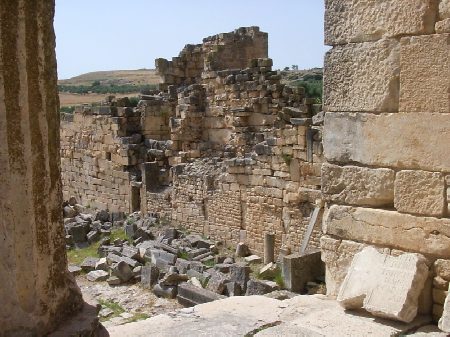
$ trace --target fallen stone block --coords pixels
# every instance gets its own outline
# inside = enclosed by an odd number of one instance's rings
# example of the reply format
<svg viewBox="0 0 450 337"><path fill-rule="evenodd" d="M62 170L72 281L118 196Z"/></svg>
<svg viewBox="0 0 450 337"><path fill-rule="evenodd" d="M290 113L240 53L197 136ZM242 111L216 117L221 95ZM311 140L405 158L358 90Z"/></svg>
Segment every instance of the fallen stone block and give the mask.
<svg viewBox="0 0 450 337"><path fill-rule="evenodd" d="M123 246L122 251L122 255L129 258L136 260L140 260L139 249L131 246Z"/></svg>
<svg viewBox="0 0 450 337"><path fill-rule="evenodd" d="M315 251L304 254L294 254L283 256L282 263L282 272L285 288L293 292L302 292L305 290L305 286L307 282L316 280L317 278L325 275L325 266L321 259L321 251Z"/></svg>
<svg viewBox="0 0 450 337"><path fill-rule="evenodd" d="M94 282L106 281L108 279L109 275L109 273L105 271L101 270L95 270L90 272L86 275L86 276L89 281Z"/></svg>
<svg viewBox="0 0 450 337"><path fill-rule="evenodd" d="M363 308L375 316L407 322L413 321L417 314L419 298L429 274L429 270L425 258L419 254L407 253L397 256L392 256L380 253L374 247L366 247L360 252L356 254L340 290L337 300L347 309L354 309Z"/></svg>
<svg viewBox="0 0 450 337"><path fill-rule="evenodd" d="M100 259L95 257L88 257L84 259L80 266L83 271L85 272L89 272L95 270L96 264Z"/></svg>
<svg viewBox="0 0 450 337"><path fill-rule="evenodd" d="M96 230L91 230L86 236L89 243L92 244L96 242L100 239L100 232Z"/></svg>
<svg viewBox="0 0 450 337"><path fill-rule="evenodd" d="M156 296L165 298L172 299L176 298L177 294L177 286L165 286L158 284L156 284L153 289L153 291Z"/></svg>
<svg viewBox="0 0 450 337"><path fill-rule="evenodd" d="M241 286L236 282L228 282L226 285L226 295L229 296L239 296L243 295L243 292Z"/></svg>
<svg viewBox="0 0 450 337"><path fill-rule="evenodd" d="M278 268L276 264L272 262L262 267L259 271L259 277L263 279L269 279L275 277L276 273L278 272Z"/></svg>
<svg viewBox="0 0 450 337"><path fill-rule="evenodd" d="M209 249L204 248L200 248L198 249L194 249L188 252L188 257L191 259L193 259L198 256L201 255L205 254L209 252Z"/></svg>
<svg viewBox="0 0 450 337"><path fill-rule="evenodd" d="M251 264L255 264L263 262L262 261L261 257L260 257L256 255L251 255L246 257L245 256L244 260L249 263Z"/></svg>
<svg viewBox="0 0 450 337"><path fill-rule="evenodd" d="M214 269L222 273L228 273L230 269L230 264L223 264L219 263L214 266Z"/></svg>
<svg viewBox="0 0 450 337"><path fill-rule="evenodd" d="M186 274L187 270L189 270L191 265L191 262L181 258L177 258L175 265L176 268L177 266L178 271L182 274Z"/></svg>
<svg viewBox="0 0 450 337"><path fill-rule="evenodd" d="M250 278L250 267L245 264L241 263L235 263L237 264L233 264L230 268L230 280L231 282L235 282L240 285L243 294L244 293L245 293L247 289L247 284Z"/></svg>
<svg viewBox="0 0 450 337"><path fill-rule="evenodd" d="M122 282L119 278L115 276L112 276L107 279L107 282L110 286L114 286L122 284Z"/></svg>
<svg viewBox="0 0 450 337"><path fill-rule="evenodd" d="M256 280L252 279L248 281L247 285L247 289L245 294L246 296L257 295L263 295L274 291L279 290L279 287L275 282L262 280Z"/></svg>
<svg viewBox="0 0 450 337"><path fill-rule="evenodd" d="M220 295L216 293L206 289L200 288L188 283L183 283L178 286L178 292L177 299L179 303L183 305L188 307L221 299L225 298L225 296Z"/></svg>
<svg viewBox="0 0 450 337"><path fill-rule="evenodd" d="M211 277L208 282L206 289L207 289L218 294L223 294L226 288L226 283L229 282L229 278L224 274L216 271L212 271L208 273L212 274L211 275Z"/></svg>
<svg viewBox="0 0 450 337"><path fill-rule="evenodd" d="M248 247L245 243L241 242L237 244L235 255L238 257L245 257L249 255L249 251Z"/></svg>
<svg viewBox="0 0 450 337"><path fill-rule="evenodd" d="M95 270L102 270L107 271L109 270L109 266L106 258L100 258L97 262L95 266Z"/></svg>
<svg viewBox="0 0 450 337"><path fill-rule="evenodd" d="M70 265L68 266L68 270L73 276L77 276L81 274L82 270L79 266L74 265Z"/></svg>
<svg viewBox="0 0 450 337"><path fill-rule="evenodd" d="M159 283L160 285L165 286L176 286L181 283L189 280L189 278L187 275L174 272L170 272L165 275L164 276Z"/></svg>
<svg viewBox="0 0 450 337"><path fill-rule="evenodd" d="M141 284L144 288L149 289L150 289L157 283L160 273L158 268L154 265L146 265L142 267L141 274Z"/></svg>
<svg viewBox="0 0 450 337"><path fill-rule="evenodd" d="M122 282L126 282L128 281L133 277L133 273L132 269L129 264L128 265L125 261L121 261L111 266L111 274L119 278Z"/></svg>

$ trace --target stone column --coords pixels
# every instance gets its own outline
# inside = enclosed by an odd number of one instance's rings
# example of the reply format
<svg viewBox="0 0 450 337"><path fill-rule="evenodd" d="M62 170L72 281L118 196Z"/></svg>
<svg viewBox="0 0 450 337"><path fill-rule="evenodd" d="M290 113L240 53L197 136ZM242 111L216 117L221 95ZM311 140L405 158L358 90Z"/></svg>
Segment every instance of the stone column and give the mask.
<svg viewBox="0 0 450 337"><path fill-rule="evenodd" d="M79 291L68 272L61 209L62 199L60 173L59 124L55 49L55 37L53 29L54 0L0 0L0 304L0 334L7 336L42 336L55 329L64 319L81 308L82 303Z"/></svg>
<svg viewBox="0 0 450 337"><path fill-rule="evenodd" d="M275 239L275 235L272 233L265 233L264 238L264 264L268 264L274 262L274 257Z"/></svg>

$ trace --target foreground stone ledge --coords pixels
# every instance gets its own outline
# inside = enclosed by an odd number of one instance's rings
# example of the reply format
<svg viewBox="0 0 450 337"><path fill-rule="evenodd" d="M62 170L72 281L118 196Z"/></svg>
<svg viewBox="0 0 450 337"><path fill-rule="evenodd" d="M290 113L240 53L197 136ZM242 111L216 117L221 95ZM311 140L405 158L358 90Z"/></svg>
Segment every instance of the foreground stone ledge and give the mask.
<svg viewBox="0 0 450 337"><path fill-rule="evenodd" d="M443 154L448 152L448 144L450 144L450 114L429 113L431 114L411 113L405 114L401 113L395 114L386 113L378 114L369 114L341 112L337 113L325 113L324 151L326 159L331 162L344 163L357 162L364 165L397 168L450 172L450 156Z"/></svg>
<svg viewBox="0 0 450 337"><path fill-rule="evenodd" d="M335 47L326 54L324 70L324 111L384 112L398 112L398 86L400 67L400 49L397 40L386 39L375 42L370 42L340 46Z"/></svg>
<svg viewBox="0 0 450 337"><path fill-rule="evenodd" d="M395 173L393 170L384 168L378 169L373 169L355 166L339 166L326 163L322 165L322 192L325 198L330 201L351 205L362 205L375 206L392 205L394 197L394 181Z"/></svg>
<svg viewBox="0 0 450 337"><path fill-rule="evenodd" d="M395 195L394 206L398 211L403 212L430 216L443 217L446 206L444 177L441 173L422 171L405 170L397 173L395 180Z"/></svg>
<svg viewBox="0 0 450 337"><path fill-rule="evenodd" d="M434 35L407 37L401 39L401 52L400 95L399 110L402 112L437 112L446 113L450 112L450 99L449 95L450 85L450 34L434 34Z"/></svg>
<svg viewBox="0 0 450 337"><path fill-rule="evenodd" d="M440 219L428 217L417 217L392 211L344 206L332 205L324 217L324 233L336 236L340 238L358 241L408 251L412 251L444 258L450 256L450 219Z"/></svg>

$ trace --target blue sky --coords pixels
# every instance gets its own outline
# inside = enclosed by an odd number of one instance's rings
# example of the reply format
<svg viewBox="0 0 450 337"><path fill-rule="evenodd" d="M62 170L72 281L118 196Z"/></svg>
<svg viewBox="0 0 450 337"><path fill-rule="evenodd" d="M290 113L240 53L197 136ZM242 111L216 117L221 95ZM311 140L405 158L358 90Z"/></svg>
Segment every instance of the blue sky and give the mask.
<svg viewBox="0 0 450 337"><path fill-rule="evenodd" d="M154 68L154 59L159 57L170 58L177 55L185 44L201 43L203 37L223 32L228 32L242 26L260 26L261 30L269 33L269 55L274 61L274 68L282 68L296 64L302 69L322 66L324 53L326 48L323 44L323 19L324 5L322 0L229 0L223 1L203 0L56 0L55 28L57 37L58 78L63 79L91 71L148 68Z"/></svg>

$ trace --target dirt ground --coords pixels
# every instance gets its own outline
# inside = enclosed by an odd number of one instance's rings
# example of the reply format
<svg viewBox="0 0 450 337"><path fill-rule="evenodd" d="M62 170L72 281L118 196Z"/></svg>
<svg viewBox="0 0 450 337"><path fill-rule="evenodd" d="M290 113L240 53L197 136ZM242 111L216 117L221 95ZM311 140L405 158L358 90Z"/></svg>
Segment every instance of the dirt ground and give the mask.
<svg viewBox="0 0 450 337"><path fill-rule="evenodd" d="M80 275L76 277L77 283L83 293L95 298L102 306L100 313L100 320L105 327L115 326L135 321L144 319L161 314L170 312L183 307L175 300L171 300L159 298L150 291L142 288L136 284L127 284L116 286L110 286L105 282L91 282L87 280L85 275Z"/></svg>

